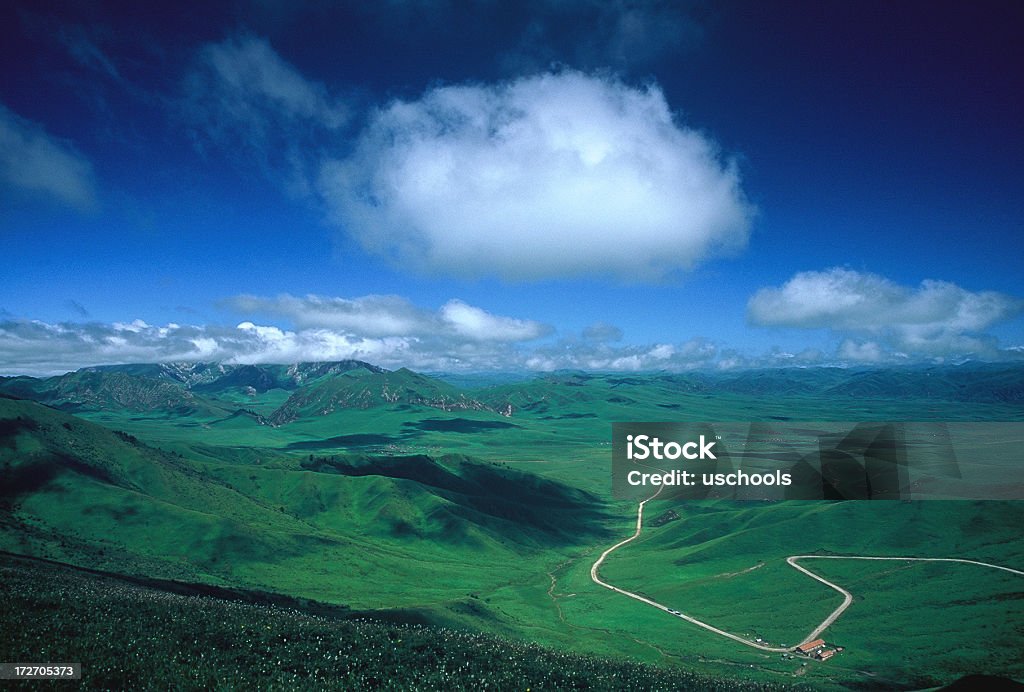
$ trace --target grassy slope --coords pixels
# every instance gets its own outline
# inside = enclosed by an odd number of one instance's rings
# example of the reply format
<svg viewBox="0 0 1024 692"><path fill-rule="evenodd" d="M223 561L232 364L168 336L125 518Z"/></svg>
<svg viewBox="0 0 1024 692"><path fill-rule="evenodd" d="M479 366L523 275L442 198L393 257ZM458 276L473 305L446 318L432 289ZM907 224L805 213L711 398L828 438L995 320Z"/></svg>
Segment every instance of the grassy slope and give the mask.
<svg viewBox="0 0 1024 692"><path fill-rule="evenodd" d="M0 561L0 593L6 606L0 612L0 659L10 661L39 660L82 663L85 687L116 689L213 689L243 685L265 689L477 689L484 687L503 689L753 689L753 685L730 684L685 670L669 670L622 660L577 656L489 636L449 630L341 620L278 607L261 606L206 597L173 594L107 577L4 556ZM37 683L19 683L27 689L37 689Z"/></svg>
<svg viewBox="0 0 1024 692"><path fill-rule="evenodd" d="M855 502L829 504L794 502L754 508L728 505L681 511L683 519L646 530L640 541L608 560L601 576L620 587L644 593L658 601L733 632L788 645L797 643L843 601L841 595L786 565L786 555L816 553L969 558L1020 568L1024 565L1024 544L1007 528L1024 523L1022 503L958 502L876 502L865 508ZM1018 658L1024 614L1024 578L972 565L812 561L801 563L846 587L856 596L855 604L824 636L847 649L834 664L923 685L947 682L968 670L1024 675L1024 664ZM660 510L657 501L649 506L655 514Z"/></svg>
<svg viewBox="0 0 1024 692"><path fill-rule="evenodd" d="M520 472L458 460L444 462L449 479L466 482L467 487L434 487L383 469L359 477L302 469L297 458L262 456L266 467L245 455L228 459L189 460L130 441L105 429L30 402L0 399L0 420L7 421L0 458L4 476L31 480L4 489L0 548L116 570L270 589L370 610L405 611L394 616L507 632L539 623L556 631L553 614L545 603L545 571L585 545L609 539L599 501ZM542 489L543 502L531 517L506 517L489 509L500 506L497 490L509 501L518 493L535 494ZM527 613L488 605L492 593L523 590L533 593Z"/></svg>

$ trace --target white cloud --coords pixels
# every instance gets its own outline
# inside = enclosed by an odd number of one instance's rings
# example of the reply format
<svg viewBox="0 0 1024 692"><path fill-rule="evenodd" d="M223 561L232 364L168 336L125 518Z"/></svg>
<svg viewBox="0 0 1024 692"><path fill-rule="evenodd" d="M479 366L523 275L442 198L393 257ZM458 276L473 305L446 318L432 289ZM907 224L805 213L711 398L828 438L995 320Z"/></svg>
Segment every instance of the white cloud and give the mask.
<svg viewBox="0 0 1024 692"><path fill-rule="evenodd" d="M419 270L470 276L496 275L511 280L583 275L608 275L630 280L653 280L745 246L752 210L741 191L736 167L721 162L714 144L698 132L678 125L656 84L639 90L612 79L565 71L489 86L449 86L432 89L416 102L395 101L374 115L349 159L327 161L321 168L320 189L340 225L368 250Z"/></svg>
<svg viewBox="0 0 1024 692"><path fill-rule="evenodd" d="M45 131L42 126L22 118L0 104L0 183L22 191L47 197L81 211L89 210L95 205L95 186L93 170L90 162L69 144L54 138Z"/></svg>
<svg viewBox="0 0 1024 692"><path fill-rule="evenodd" d="M513 342L534 340L550 332L550 328L538 322L496 315L457 299L452 299L435 312L420 308L400 296L386 295L372 295L351 299L310 295L301 298L286 294L271 298L243 295L225 301L228 306L243 313L262 313L288 317L296 326L338 329L369 337L406 336L476 342Z"/></svg>
<svg viewBox="0 0 1024 692"><path fill-rule="evenodd" d="M914 355L993 354L997 348L994 339L984 332L994 325L1012 318L1024 311L1024 300L996 292L972 292L946 281L925 280L916 288L902 286L878 275L839 268L798 273L780 287L760 289L748 302L748 318L756 325L804 328L826 328L841 333L857 333L871 335L874 340L860 343L848 340L840 346L840 358L858 361L876 361L882 358L880 340L896 351Z"/></svg>
<svg viewBox="0 0 1024 692"><path fill-rule="evenodd" d="M548 330L536 322L492 315L484 310L467 304L459 300L451 300L440 309L440 317L457 334L476 341L520 341L531 340L543 335Z"/></svg>
<svg viewBox="0 0 1024 692"><path fill-rule="evenodd" d="M614 325L603 322L597 322L590 325L583 330L582 335L584 339L599 342L607 342L618 341L623 338L623 334L622 330Z"/></svg>
<svg viewBox="0 0 1024 692"><path fill-rule="evenodd" d="M669 344L656 344L649 352L650 357L656 360L666 360L672 357L675 353L675 348Z"/></svg>
<svg viewBox="0 0 1024 692"><path fill-rule="evenodd" d="M387 295L371 295L353 299L312 295L299 297L283 294L273 298L243 295L225 301L228 306L242 313L262 313L286 317L300 328L321 327L353 331L369 336L401 336L413 334L426 330L430 319L427 314L402 297Z"/></svg>
<svg viewBox="0 0 1024 692"><path fill-rule="evenodd" d="M226 362L259 363L288 363L304 361L328 361L348 359L390 363L407 349L410 341L400 338L371 339L324 329L309 329L296 332L285 330L272 326L259 326L249 322L243 322L237 326L238 335L233 338L234 352Z"/></svg>
<svg viewBox="0 0 1024 692"><path fill-rule="evenodd" d="M290 363L304 361L362 360L388 368L408 367L426 370L471 370L512 369L524 366L527 354L513 343L441 335L433 337L401 336L370 337L328 328L307 328L295 330L245 321L234 327L171 325L159 326L137 321L129 323L70 323L50 324L38 321L7 320L0 323L0 375L49 375L83 367L106 364L194 361L218 361L228 363Z"/></svg>
<svg viewBox="0 0 1024 692"><path fill-rule="evenodd" d="M850 339L846 339L840 345L837 352L837 356L843 361L858 363L878 363L886 360L887 356L881 345L873 341L858 342Z"/></svg>
<svg viewBox="0 0 1024 692"><path fill-rule="evenodd" d="M409 367L417 370L454 371L583 369L601 371L687 370L714 367L720 354L715 346L700 338L680 344L628 345L617 347L585 340L573 339L529 345L517 341L532 332L521 325L533 323L498 317L454 300L434 316L439 332L375 337L323 326L292 329L245 320L233 327L168 324L160 327L141 320L112 323L52 323L8 319L0 322L0 375L49 375L83 367L106 364L196 361L235 363L282 363L359 359L387 368ZM452 324L444 325L442 314L454 315ZM494 339L495 329L502 334L504 341Z"/></svg>
<svg viewBox="0 0 1024 692"><path fill-rule="evenodd" d="M359 359L387 365L402 361L414 341L401 338L365 338L325 329L293 331L245 322L234 328L179 325L154 326L138 320L131 323L50 324L38 321L8 321L0 322L0 358L4 374L53 374L88 366L103 364L193 361L220 361L230 363L281 363ZM422 358L413 357L411 362L423 362Z"/></svg>
<svg viewBox="0 0 1024 692"><path fill-rule="evenodd" d="M280 363L357 359L390 369L406 367L422 371L460 371L517 370L552 371L561 369L605 372L684 371L815 365L909 363L909 357L891 351L885 343L875 340L845 339L833 359L816 352L793 353L773 352L759 358L741 354L699 337L680 343L614 345L571 337L533 344L477 339L448 332L440 335L368 336L324 326L293 329L246 320L233 327L168 324L160 327L140 320L123 323L58 323L8 319L0 321L0 375L51 375L83 367L107 364L171 362ZM1021 360L1024 350L1018 347L996 352L998 359Z"/></svg>
<svg viewBox="0 0 1024 692"><path fill-rule="evenodd" d="M525 356L523 364L527 369L545 371L564 369L579 369L595 371L681 371L715 367L717 360L723 355L715 345L700 336L679 344L656 344L611 346L607 343L588 340L579 341L570 339L564 339L554 344L539 346Z"/></svg>

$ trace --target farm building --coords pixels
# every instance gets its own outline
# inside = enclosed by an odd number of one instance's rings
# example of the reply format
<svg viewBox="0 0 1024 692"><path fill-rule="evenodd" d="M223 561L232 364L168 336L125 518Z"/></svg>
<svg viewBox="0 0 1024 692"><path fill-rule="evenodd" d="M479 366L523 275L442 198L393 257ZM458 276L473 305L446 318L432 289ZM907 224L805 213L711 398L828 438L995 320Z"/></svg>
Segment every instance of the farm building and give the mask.
<svg viewBox="0 0 1024 692"><path fill-rule="evenodd" d="M825 647L825 641L822 639L816 639L816 640L802 644L797 647L797 652L806 655L811 655L819 649Z"/></svg>
<svg viewBox="0 0 1024 692"><path fill-rule="evenodd" d="M827 648L825 641L822 639L816 639L816 640L804 643L798 646L796 652L822 661L828 660L838 652L834 649Z"/></svg>

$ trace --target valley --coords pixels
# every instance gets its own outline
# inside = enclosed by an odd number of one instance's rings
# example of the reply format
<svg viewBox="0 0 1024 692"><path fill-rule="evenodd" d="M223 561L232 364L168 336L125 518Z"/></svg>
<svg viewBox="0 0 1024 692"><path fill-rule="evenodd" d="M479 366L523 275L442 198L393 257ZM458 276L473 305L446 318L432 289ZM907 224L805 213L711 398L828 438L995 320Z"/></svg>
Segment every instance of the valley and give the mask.
<svg viewBox="0 0 1024 692"><path fill-rule="evenodd" d="M382 368L357 361L285 365L166 364L98 367L50 378L0 377L0 551L127 577L250 592L335 608L331 617L480 634L583 656L653 665L735 684L910 687L945 684L974 671L1021 678L1020 648L1024 611L1020 576L981 567L919 561L816 560L811 570L852 593L850 605L820 636L845 648L828 662L793 660L709 633L666 608L746 639L789 650L840 606L844 596L786 564L787 557L959 558L1024 570L1023 509L1019 501L746 502L722 499L685 502L651 499L641 529L636 503L612 497L610 427L614 421L1024 421L1024 367L989 365L878 371L826 368L718 373L610 375L564 372L492 383ZM656 609L615 592L620 589L665 606Z"/></svg>

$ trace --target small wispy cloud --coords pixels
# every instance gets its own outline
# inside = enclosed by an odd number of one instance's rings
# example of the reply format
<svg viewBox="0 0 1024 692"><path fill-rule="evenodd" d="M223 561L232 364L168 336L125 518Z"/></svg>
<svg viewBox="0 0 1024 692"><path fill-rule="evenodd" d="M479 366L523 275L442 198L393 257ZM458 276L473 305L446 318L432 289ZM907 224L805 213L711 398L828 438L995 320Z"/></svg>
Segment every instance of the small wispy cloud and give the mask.
<svg viewBox="0 0 1024 692"><path fill-rule="evenodd" d="M342 100L331 94L324 84L306 77L279 55L265 39L246 34L203 46L184 80L183 113L193 129L198 144L211 143L227 151L241 152L257 161L270 177L285 176L285 184L289 191L307 193L310 169L317 161L317 143L323 134L336 131L349 121L351 112Z"/></svg>
<svg viewBox="0 0 1024 692"><path fill-rule="evenodd" d="M612 342L621 340L623 337L623 331L618 327L612 324L604 322L598 322L588 326L583 330L582 335L584 339L596 342Z"/></svg>
<svg viewBox="0 0 1024 692"><path fill-rule="evenodd" d="M551 331L550 327L532 320L526 320L494 315L480 308L472 306L456 299L446 303L438 313L441 323L463 338L473 341L509 342L530 341L545 335Z"/></svg>
<svg viewBox="0 0 1024 692"><path fill-rule="evenodd" d="M532 0L524 4L529 20L524 27L516 45L502 54L501 59L508 68L533 71L558 62L584 68L641 69L670 54L692 49L702 42L705 30L695 3L677 2L663 2L659 0Z"/></svg>
<svg viewBox="0 0 1024 692"><path fill-rule="evenodd" d="M91 210L96 204L95 180L92 165L74 146L47 133L42 126L19 116L0 103L0 184L24 194L38 196L83 211Z"/></svg>
<svg viewBox="0 0 1024 692"><path fill-rule="evenodd" d="M655 281L745 246L752 214L733 165L721 161L716 146L702 134L677 123L657 85L635 88L611 78L564 70L498 84L437 87L415 101L396 101L374 115L349 158L324 163L319 187L340 225L368 250L417 270L466 276L497 276L510 281L586 275L612 276L627 281Z"/></svg>
<svg viewBox="0 0 1024 692"><path fill-rule="evenodd" d="M79 302L73 299L70 299L65 302L65 306L71 311L81 318L86 318L90 317L89 311Z"/></svg>
<svg viewBox="0 0 1024 692"><path fill-rule="evenodd" d="M80 65L86 68L97 72L116 81L122 81L121 73L113 60L99 45L98 36L108 38L112 32L108 29L97 27L86 27L78 25L63 25L56 31L56 37L66 49L71 57Z"/></svg>
<svg viewBox="0 0 1024 692"><path fill-rule="evenodd" d="M994 355L999 347L988 331L994 325L1011 319L1024 312L1024 300L993 291L973 292L947 281L925 280L916 287L903 286L879 275L840 268L798 273L781 286L760 289L748 302L748 320L755 325L809 329L828 329L847 336L838 352L840 359L861 362L878 362L891 356L901 358L925 356Z"/></svg>

